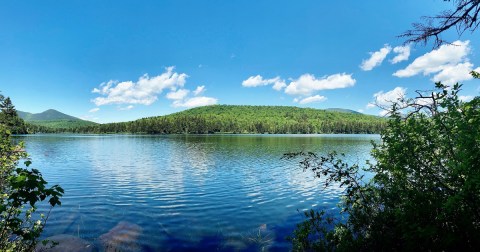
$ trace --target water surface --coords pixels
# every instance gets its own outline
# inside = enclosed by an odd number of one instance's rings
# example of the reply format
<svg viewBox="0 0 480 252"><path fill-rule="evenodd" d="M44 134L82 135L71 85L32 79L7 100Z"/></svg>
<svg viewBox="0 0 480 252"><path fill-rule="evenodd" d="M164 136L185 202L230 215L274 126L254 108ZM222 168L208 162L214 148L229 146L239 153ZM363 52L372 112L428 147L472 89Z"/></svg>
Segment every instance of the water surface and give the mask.
<svg viewBox="0 0 480 252"><path fill-rule="evenodd" d="M290 244L284 239L302 219L301 211L313 208L320 209L334 209L338 201L339 188L322 189L318 180L313 179L312 174L301 170L297 162L280 159L285 152L310 151L324 154L334 151L345 153L348 161L361 163L370 158L371 140L378 141L379 135L181 135L159 136L119 135L32 135L20 137L25 143L33 162L32 167L40 169L50 184L59 184L66 190L60 207L53 209L44 233L45 237L57 234L68 234L80 237L95 244L102 251L101 235L107 233L119 223L136 227L126 231L134 241L135 246L127 246L122 249L142 251L221 250L227 251L289 250Z"/></svg>

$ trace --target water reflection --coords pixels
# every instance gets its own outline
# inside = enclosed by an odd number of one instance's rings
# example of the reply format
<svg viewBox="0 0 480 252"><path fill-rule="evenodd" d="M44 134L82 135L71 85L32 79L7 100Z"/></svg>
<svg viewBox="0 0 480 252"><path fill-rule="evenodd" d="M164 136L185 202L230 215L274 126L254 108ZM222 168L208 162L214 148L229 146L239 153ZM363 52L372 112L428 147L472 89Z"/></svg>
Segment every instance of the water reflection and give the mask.
<svg viewBox="0 0 480 252"><path fill-rule="evenodd" d="M208 250L255 250L259 249L288 250L289 245L284 239L301 218L297 211L314 207L334 208L338 201L338 188L321 189L319 181L314 179L311 173L301 171L296 162L280 159L285 152L308 151L325 154L334 150L345 153L348 162L363 161L369 157L370 140L379 141L379 136L357 135L245 135L149 136L111 135L106 136L84 135L40 135L23 137L36 167L40 168L48 182L61 184L65 190L62 207L54 210L45 231L45 235L67 234L80 237L102 247L100 236L117 242L116 235L125 231L135 243L135 248L142 251L185 250L196 248Z"/></svg>

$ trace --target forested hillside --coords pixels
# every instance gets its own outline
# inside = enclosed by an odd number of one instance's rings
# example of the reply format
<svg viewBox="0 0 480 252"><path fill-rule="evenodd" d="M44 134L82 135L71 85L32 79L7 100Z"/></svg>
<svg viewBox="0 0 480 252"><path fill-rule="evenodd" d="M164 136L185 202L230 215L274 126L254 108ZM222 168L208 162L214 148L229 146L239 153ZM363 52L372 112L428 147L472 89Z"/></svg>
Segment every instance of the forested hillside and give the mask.
<svg viewBox="0 0 480 252"><path fill-rule="evenodd" d="M63 129L62 132L66 129L88 126L96 125L96 123L90 121L86 121L69 115L65 114L53 109L49 109L41 113L36 113L36 114L20 111L18 111L18 115L25 121L30 125L28 125L29 131L35 132L50 131L51 128L56 129Z"/></svg>
<svg viewBox="0 0 480 252"><path fill-rule="evenodd" d="M79 133L135 133L158 134L177 134L188 133L195 134L218 133L270 133L274 134L301 133L379 133L386 123L386 119L374 116L357 113L352 113L322 110L318 109L278 106L248 106L226 105L215 105L211 106L200 107L164 116L145 118L129 122L102 124L92 126L78 127L72 130Z"/></svg>

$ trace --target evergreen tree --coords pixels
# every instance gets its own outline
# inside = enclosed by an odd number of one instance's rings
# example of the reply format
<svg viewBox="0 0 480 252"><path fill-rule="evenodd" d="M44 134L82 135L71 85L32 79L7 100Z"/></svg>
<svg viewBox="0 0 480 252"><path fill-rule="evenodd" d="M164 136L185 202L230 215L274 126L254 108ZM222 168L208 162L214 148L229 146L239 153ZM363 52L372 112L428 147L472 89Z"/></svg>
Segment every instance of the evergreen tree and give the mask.
<svg viewBox="0 0 480 252"><path fill-rule="evenodd" d="M3 95L0 94L0 124L4 124L13 134L26 134L27 132L27 128L24 121L18 115L14 105L13 104L9 96L5 98Z"/></svg>

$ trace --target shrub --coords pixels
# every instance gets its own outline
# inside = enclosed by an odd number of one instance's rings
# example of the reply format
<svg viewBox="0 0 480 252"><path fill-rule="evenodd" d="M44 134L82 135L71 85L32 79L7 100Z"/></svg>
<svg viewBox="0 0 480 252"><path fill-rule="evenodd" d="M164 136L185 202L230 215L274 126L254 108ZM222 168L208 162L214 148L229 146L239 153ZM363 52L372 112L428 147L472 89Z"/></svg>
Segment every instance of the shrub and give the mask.
<svg viewBox="0 0 480 252"><path fill-rule="evenodd" d="M64 191L60 186L56 185L49 188L46 187L47 183L37 169L32 169L28 168L31 163L24 149L23 143L16 145L12 144L11 133L4 125L0 124L0 213L0 251L33 251L36 245L47 220L49 215L36 214L37 204L42 201L47 201L51 207L61 204L60 199ZM25 168L17 167L20 160L24 160Z"/></svg>
<svg viewBox="0 0 480 252"><path fill-rule="evenodd" d="M356 165L350 165L341 160L341 156L334 153L325 157L320 157L312 153L296 153L286 154L287 158L302 157L300 164L304 170L313 171L316 177L322 178L326 186L340 186L345 189L342 197L340 218L329 217L323 212L307 212L305 221L299 224L291 238L295 250L342 251L383 251L397 250L420 251L431 250L435 251L472 250L480 248L480 97L467 102L461 101L458 96L461 86L457 84L450 88L437 82L435 91L429 94L418 92L419 96L414 99L400 99L393 105L387 127L381 134L381 143L373 145L372 155L376 162L367 163L367 167L362 169L374 173L373 178L366 182L362 175L363 171Z"/></svg>

